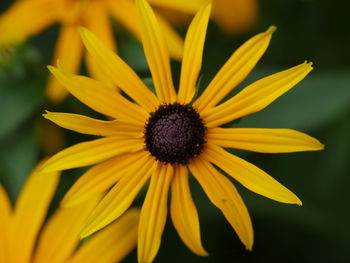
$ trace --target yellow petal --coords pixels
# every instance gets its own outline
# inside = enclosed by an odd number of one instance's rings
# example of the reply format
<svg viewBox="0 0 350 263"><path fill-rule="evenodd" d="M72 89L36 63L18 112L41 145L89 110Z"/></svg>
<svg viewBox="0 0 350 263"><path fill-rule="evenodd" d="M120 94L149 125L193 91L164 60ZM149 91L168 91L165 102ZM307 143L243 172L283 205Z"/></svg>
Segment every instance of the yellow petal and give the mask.
<svg viewBox="0 0 350 263"><path fill-rule="evenodd" d="M138 232L138 262L143 263L147 263L152 262L156 255L160 246L162 233L166 222L167 214L167 200L169 187L174 173L173 168L170 164L160 164L154 172L152 176L149 189L148 189L146 197L141 210L140 220Z"/></svg>
<svg viewBox="0 0 350 263"><path fill-rule="evenodd" d="M0 20L0 47L5 45L5 47L14 43L24 41L28 36L33 35L38 33L49 26L57 21L58 9L58 1L36 0L38 1L17 1L7 10L1 15Z"/></svg>
<svg viewBox="0 0 350 263"><path fill-rule="evenodd" d="M102 163L91 168L77 180L73 186L69 189L61 203L61 205L66 206L73 206L80 203L92 198L105 192L111 187L115 184L126 174L128 169L138 160L143 157L145 153L142 151L134 153L122 154L109 160Z"/></svg>
<svg viewBox="0 0 350 263"><path fill-rule="evenodd" d="M171 186L171 216L174 226L184 243L190 248L192 252L200 256L208 256L208 254L203 247L201 241L199 220L197 211L191 196L188 179L188 171L186 167L180 165L175 167L174 175Z"/></svg>
<svg viewBox="0 0 350 263"><path fill-rule="evenodd" d="M143 46L149 67L152 74L153 81L160 103L173 103L176 99L176 95L172 79L168 48L156 17L148 3L144 0L137 0L136 2L138 9L141 33Z"/></svg>
<svg viewBox="0 0 350 263"><path fill-rule="evenodd" d="M33 262L36 263L48 262L53 263L61 263L66 261L75 250L80 242L79 234L88 216L101 198L96 198L73 208L59 208L49 220L45 226L40 236L40 237Z"/></svg>
<svg viewBox="0 0 350 263"><path fill-rule="evenodd" d="M211 9L211 2L201 8L196 15L191 24L187 32L185 43L184 55L182 64L180 82L178 97L178 102L185 104L190 103L195 93L196 89L196 84L199 73L202 65L202 61L203 49L206 35L207 27Z"/></svg>
<svg viewBox="0 0 350 263"><path fill-rule="evenodd" d="M216 165L223 170L248 189L256 193L277 201L281 202L301 205L301 202L297 196L266 173L252 164L240 158L229 153L220 147L218 146L207 143L205 151L201 155L202 158Z"/></svg>
<svg viewBox="0 0 350 263"><path fill-rule="evenodd" d="M289 69L269 76L257 81L245 88L235 96L222 104L207 111L201 113L202 118L205 120L207 127L215 127L239 118L259 111L263 109L289 90L304 78L312 69L312 63L304 63Z"/></svg>
<svg viewBox="0 0 350 263"><path fill-rule="evenodd" d="M81 237L86 237L101 229L116 219L127 210L135 198L150 176L155 164L153 157L148 156L148 153L144 152L144 156L135 162L125 173L121 179L107 194L93 212L89 218L86 226L81 233Z"/></svg>
<svg viewBox="0 0 350 263"><path fill-rule="evenodd" d="M255 66L266 50L269 44L272 34L275 30L275 27L270 27L266 32L258 34L247 41L233 53L229 60L225 64L216 75L202 94L193 104L198 110L200 112L211 108L220 102L229 92L240 84L247 76Z"/></svg>
<svg viewBox="0 0 350 263"><path fill-rule="evenodd" d="M75 114L52 112L47 112L43 116L58 125L64 128L72 130L80 133L101 136L114 136L118 135L123 136L139 138L143 136L143 126L139 125L135 125L133 122L123 121L122 120L106 121L98 120L81 115Z"/></svg>
<svg viewBox="0 0 350 263"><path fill-rule="evenodd" d="M129 210L121 217L110 225L93 236L84 243L73 256L69 263L82 263L80 262L89 263L110 263L119 262L136 246L137 234L137 228L139 220L139 209L133 208Z"/></svg>
<svg viewBox="0 0 350 263"><path fill-rule="evenodd" d="M109 76L116 86L120 88L140 105L145 108L149 112L153 112L157 107L159 105L158 100L154 94L149 90L137 75L120 57L105 46L93 33L86 29L80 28L81 37L88 51L95 61L96 64Z"/></svg>
<svg viewBox="0 0 350 263"><path fill-rule="evenodd" d="M86 77L66 73L58 68L49 66L48 68L51 72L72 95L91 108L98 112L115 118L119 118L127 120L133 120L143 126L148 117L148 113L144 109L122 97L116 90L113 90L100 82Z"/></svg>
<svg viewBox="0 0 350 263"><path fill-rule="evenodd" d="M143 149L143 139L125 139L120 137L113 136L115 137L108 137L86 142L79 143L63 150L53 156L46 162L45 162L41 168L41 172L48 172L68 169L87 166L103 161L120 154L130 152L135 152Z"/></svg>
<svg viewBox="0 0 350 263"><path fill-rule="evenodd" d="M30 262L31 255L36 242L37 236L42 224L45 219L49 205L54 194L59 180L59 173L56 172L48 174L44 174L38 173L36 169L28 178L16 202L12 224L11 240L10 241L12 262Z"/></svg>
<svg viewBox="0 0 350 263"><path fill-rule="evenodd" d="M66 72L73 73L78 73L81 63L83 47L76 25L63 25L60 32L59 37L57 42L54 55L53 64L56 64L59 59L60 67L63 68ZM47 95L50 100L56 103L61 102L65 98L67 94L67 90L62 87L62 83L52 76L50 76L49 83L47 89Z"/></svg>
<svg viewBox="0 0 350 263"><path fill-rule="evenodd" d="M190 167L191 171L202 187L212 203L219 208L236 232L242 242L246 247L246 249L251 250L253 245L254 238L252 225L248 211L241 197L236 189L229 179L224 176L213 167L210 163L197 158L191 162Z"/></svg>
<svg viewBox="0 0 350 263"><path fill-rule="evenodd" d="M10 222L12 214L12 210L10 200L9 200L6 192L2 185L0 183L0 237L0 262L9 262L8 255L8 230L10 226Z"/></svg>
<svg viewBox="0 0 350 263"><path fill-rule="evenodd" d="M305 151L314 151L323 149L325 147L318 140L304 133L289 129L274 129L240 128L213 128L208 130L206 138L211 143L227 148L234 148L264 153L283 153Z"/></svg>
<svg viewBox="0 0 350 263"><path fill-rule="evenodd" d="M141 40L140 26L138 22L137 10L134 1L124 0L120 0L116 2L115 0L109 0L108 2L110 11L117 21L127 28L138 40ZM183 40L175 30L161 17L157 16L158 21L163 32L165 36L165 40L168 46L170 55L177 60L181 60L183 52ZM129 10L126 13L125 10Z"/></svg>
<svg viewBox="0 0 350 263"><path fill-rule="evenodd" d="M159 6L184 12L192 14L195 14L203 5L206 1L207 0L190 0L192 1L184 0L148 0L148 2L152 4L152 5Z"/></svg>

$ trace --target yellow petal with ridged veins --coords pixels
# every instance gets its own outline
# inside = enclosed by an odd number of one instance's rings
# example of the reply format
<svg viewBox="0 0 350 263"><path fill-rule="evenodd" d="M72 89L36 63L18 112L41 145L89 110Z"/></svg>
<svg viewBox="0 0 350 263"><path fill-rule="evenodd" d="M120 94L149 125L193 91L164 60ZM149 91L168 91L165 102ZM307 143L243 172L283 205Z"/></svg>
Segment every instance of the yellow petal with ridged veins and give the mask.
<svg viewBox="0 0 350 263"><path fill-rule="evenodd" d="M193 104L195 108L197 108L200 113L205 110L213 107L217 104L233 89L246 78L265 52L271 39L272 34L275 30L275 27L270 27L266 32L258 34L247 41L239 48L234 52L230 58L215 76L208 86L197 100Z"/></svg>
<svg viewBox="0 0 350 263"><path fill-rule="evenodd" d="M145 151L142 157L131 165L119 182L109 191L89 217L86 227L81 231L81 237L84 238L101 229L116 219L126 211L149 178L156 163L153 158Z"/></svg>
<svg viewBox="0 0 350 263"><path fill-rule="evenodd" d="M59 59L60 67L65 71L74 74L78 72L80 68L83 50L83 45L81 40L76 25L63 25L61 28L55 49L53 64L56 64ZM47 93L48 99L56 103L61 102L65 98L68 93L67 91L57 79L52 76L50 76L48 85L46 93Z"/></svg>
<svg viewBox="0 0 350 263"><path fill-rule="evenodd" d="M159 164L157 168L154 171L146 197L141 210L140 220L138 232L138 262L143 263L152 262L156 255L160 246L161 238L167 218L167 202L168 192L174 171L172 165L168 164Z"/></svg>
<svg viewBox="0 0 350 263"><path fill-rule="evenodd" d="M157 95L161 104L166 103L168 104L176 101L176 95L171 73L168 48L164 37L165 37L160 27L156 17L148 3L144 0L136 0L140 24L141 34L143 46L149 67L152 74L153 81Z"/></svg>
<svg viewBox="0 0 350 263"><path fill-rule="evenodd" d="M80 262L89 263L110 263L119 262L136 246L137 236L137 228L139 220L139 209L132 208L126 212L126 213L113 223L90 238L75 253L69 263L82 263Z"/></svg>
<svg viewBox="0 0 350 263"><path fill-rule="evenodd" d="M88 200L94 197L94 196L102 194L115 184L126 174L128 169L138 160L144 156L144 151L139 151L141 152L129 153L120 155L95 166L89 169L86 173L82 175L68 191L61 202L61 206L75 206L75 205Z"/></svg>
<svg viewBox="0 0 350 263"><path fill-rule="evenodd" d="M93 58L100 69L104 71L111 79L115 85L122 89L123 91L140 105L148 112L153 112L159 104L158 100L154 94L150 91L133 70L116 54L105 46L102 41L97 38L92 32L84 28L80 28L80 33L83 41L89 53Z"/></svg>
<svg viewBox="0 0 350 263"><path fill-rule="evenodd" d="M137 105L129 101L120 95L117 90L112 89L100 82L87 77L70 74L64 72L58 68L50 66L48 68L51 72L72 95L88 106L96 111L111 117L132 121L133 120L143 126L148 117L148 112Z"/></svg>
<svg viewBox="0 0 350 263"><path fill-rule="evenodd" d="M44 221L52 198L56 190L57 185L59 181L59 173L57 172L46 174L42 174L37 171L41 167L37 167L32 173L27 180L16 202L13 218L11 224L12 229L10 240L10 253L12 261L10 262L30 262L33 250L36 243L37 236Z"/></svg>
<svg viewBox="0 0 350 263"><path fill-rule="evenodd" d="M203 256L208 256L208 254L205 250L202 245L200 234L200 228L198 214L190 192L188 177L188 171L186 167L181 165L176 165L174 172L174 176L171 185L171 216L173 224L184 243L190 248L192 252L198 255Z"/></svg>
<svg viewBox="0 0 350 263"><path fill-rule="evenodd" d="M100 197L94 198L94 199L77 206L70 208L58 208L46 224L40 236L33 263L41 263L45 262L56 263L60 263L64 262L73 254L80 242L79 233L84 225L87 218L100 199Z"/></svg>
<svg viewBox="0 0 350 263"><path fill-rule="evenodd" d="M252 128L213 128L207 130L206 139L212 143L227 148L234 148L263 153L283 153L305 151L312 151L321 150L325 147L318 140L304 133L289 129L274 129Z"/></svg>
<svg viewBox="0 0 350 263"><path fill-rule="evenodd" d="M197 158L190 163L190 169L193 174L204 190L211 202L221 210L224 215L236 232L242 242L246 247L246 249L251 250L253 245L254 240L252 223L247 209L241 197L236 189L229 179L224 176L213 167L210 163Z"/></svg>
<svg viewBox="0 0 350 263"><path fill-rule="evenodd" d="M245 88L235 96L227 101L216 107L200 113L205 122L207 127L215 127L239 118L259 111L263 109L289 90L304 78L312 69L312 63L302 63L302 64L281 72L269 76L257 81Z"/></svg>
<svg viewBox="0 0 350 263"><path fill-rule="evenodd" d="M204 44L211 8L211 2L201 8L196 15L191 24L187 32L185 42L184 55L182 63L180 83L177 102L184 104L190 103L195 93L196 89L196 84L197 80L202 64L202 59Z"/></svg>
<svg viewBox="0 0 350 263"><path fill-rule="evenodd" d="M141 150L144 146L143 139L127 139L122 137L116 136L108 137L86 142L79 143L65 149L51 157L48 161L45 162L41 168L41 172L45 172L45 173L53 171L63 170L91 165L108 159L123 153L134 152Z"/></svg>
<svg viewBox="0 0 350 263"><path fill-rule="evenodd" d="M9 262L8 255L8 234L12 212L11 203L6 192L6 191L0 183L0 237L0 262Z"/></svg>
<svg viewBox="0 0 350 263"><path fill-rule="evenodd" d="M219 146L207 143L204 151L201 155L202 158L216 165L223 170L248 189L256 193L266 197L280 202L300 205L302 204L299 198L293 193L269 175L254 165L242 159L227 152Z"/></svg>
<svg viewBox="0 0 350 263"><path fill-rule="evenodd" d="M75 114L64 113L54 112L50 112L46 111L46 114L43 115L45 118L50 120L56 124L64 128L72 130L80 133L101 136L124 136L130 138L139 138L143 136L143 126L137 125L133 122L123 121L122 120L106 121L98 120L81 115Z"/></svg>

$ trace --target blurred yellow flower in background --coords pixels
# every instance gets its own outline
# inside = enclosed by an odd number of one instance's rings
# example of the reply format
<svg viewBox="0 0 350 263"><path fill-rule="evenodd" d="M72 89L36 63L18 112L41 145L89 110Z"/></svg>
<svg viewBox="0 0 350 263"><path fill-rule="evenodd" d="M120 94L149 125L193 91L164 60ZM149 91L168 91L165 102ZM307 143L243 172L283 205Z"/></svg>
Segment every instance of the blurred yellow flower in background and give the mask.
<svg viewBox="0 0 350 263"><path fill-rule="evenodd" d="M105 229L90 238L81 245L79 234L89 214L96 205L99 199L98 197L73 208L58 208L50 218L44 223L49 206L59 181L59 172L43 175L34 170L27 180L17 200L13 209L4 188L0 184L0 262L5 263L94 263L114 263L122 259L136 246L137 234L137 227L139 216L139 209L132 208L121 218L113 223Z"/></svg>
<svg viewBox="0 0 350 263"><path fill-rule="evenodd" d="M156 95L152 93L132 69L89 30L81 29L83 41L94 62L115 84L130 97L132 102L104 83L85 77L66 73L62 69L49 66L50 70L69 92L91 108L114 119L110 121L101 121L80 115L63 113L48 113L43 116L63 127L77 132L106 137L87 142L80 143L55 154L41 167L44 173L96 164L83 175L68 192L63 201L63 206L73 206L102 193L107 193L89 217L87 225L81 235L85 237L104 227L123 214L149 179L150 183L140 216L138 243L138 262L151 262L157 254L166 220L168 191L171 187L171 217L175 228L186 245L196 254L203 256L208 255L201 243L198 214L190 193L188 178L189 170L193 174L213 204L221 210L247 249L253 249L253 228L247 208L235 187L215 166L221 169L250 190L276 201L301 205L298 197L262 170L225 150L224 148L234 148L265 153L280 153L321 150L324 146L316 139L298 131L287 129L225 128L220 126L263 109L303 79L312 69L312 63L304 63L256 81L228 100L220 103L232 90L245 79L267 49L275 26L253 37L237 49L200 96L196 97L197 79L202 66L202 55L211 8L210 2L204 5L196 15L188 29L185 41L179 88L175 89L172 78L168 51L163 32L149 4L144 0L136 0L137 5L143 45L152 76Z"/></svg>

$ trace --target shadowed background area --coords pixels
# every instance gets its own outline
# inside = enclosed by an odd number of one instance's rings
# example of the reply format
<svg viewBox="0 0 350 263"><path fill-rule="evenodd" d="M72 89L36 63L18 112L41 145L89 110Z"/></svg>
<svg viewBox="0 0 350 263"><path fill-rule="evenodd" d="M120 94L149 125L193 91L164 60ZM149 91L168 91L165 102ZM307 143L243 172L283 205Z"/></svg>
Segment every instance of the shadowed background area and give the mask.
<svg viewBox="0 0 350 263"><path fill-rule="evenodd" d="M306 60L314 62L314 70L303 81L264 110L241 120L233 127L290 128L305 132L319 139L326 147L324 151L286 154L258 154L236 151L234 152L261 168L297 194L303 202L303 207L280 204L248 191L236 183L251 214L255 232L255 240L253 252L246 251L234 232L219 211L209 201L195 179L190 186L199 212L203 244L211 256L207 258L198 257L188 250L177 235L169 219L164 233L161 247L155 262L348 262L347 250L350 244L349 211L350 157L350 36L348 32L348 14L350 7L349 1L305 0L260 0L257 24L242 33L231 36L224 34L214 22L210 22L204 53L200 88L204 87L237 47L254 34L264 31L271 25L276 25L278 29L274 34L270 47L250 76L240 87L262 77L298 64ZM48 75L46 65L51 63L52 54L58 31L58 26L53 26L15 48L0 51L0 179L14 202L28 174L42 156L53 154L64 147L91 138L83 135L57 128L41 117L45 110L77 113L99 118L104 117L92 111L70 96L60 104L51 104L45 99L44 90ZM116 25L119 54L146 80L150 76L140 44L121 27ZM82 172L82 168L64 172L53 207L57 206L64 193ZM175 83L179 75L180 63L173 62ZM14 1L2 0L0 4L1 13ZM135 262L136 256L134 251L124 262ZM179 32L184 35L185 29L179 25ZM143 196L135 201L140 206ZM82 73L87 74L83 65Z"/></svg>

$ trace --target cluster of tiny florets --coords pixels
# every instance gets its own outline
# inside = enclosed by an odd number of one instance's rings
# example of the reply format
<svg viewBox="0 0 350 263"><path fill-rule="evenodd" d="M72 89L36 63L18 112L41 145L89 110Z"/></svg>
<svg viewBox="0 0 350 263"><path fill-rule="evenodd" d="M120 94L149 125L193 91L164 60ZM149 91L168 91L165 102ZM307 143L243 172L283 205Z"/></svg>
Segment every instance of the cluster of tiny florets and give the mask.
<svg viewBox="0 0 350 263"><path fill-rule="evenodd" d="M199 115L193 107L189 105L183 105L175 102L174 104L162 105L153 113L151 115L145 127L145 141L147 149L156 159L162 162L167 163L187 164L189 160L200 153L205 142L204 137L206 129Z"/></svg>

